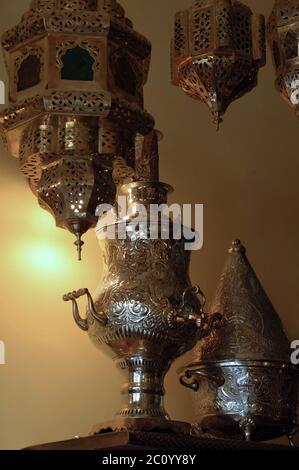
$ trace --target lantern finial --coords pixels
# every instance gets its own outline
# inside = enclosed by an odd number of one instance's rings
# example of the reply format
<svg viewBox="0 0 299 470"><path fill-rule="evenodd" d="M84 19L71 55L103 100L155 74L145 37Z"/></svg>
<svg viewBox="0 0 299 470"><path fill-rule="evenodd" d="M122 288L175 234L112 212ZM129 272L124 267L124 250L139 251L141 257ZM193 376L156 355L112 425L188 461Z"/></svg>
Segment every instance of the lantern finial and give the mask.
<svg viewBox="0 0 299 470"><path fill-rule="evenodd" d="M79 232L77 232L76 235L77 239L76 239L75 243L74 243L77 248L78 257L78 261L81 261L82 259L82 248L84 244L84 243L81 238L82 234Z"/></svg>

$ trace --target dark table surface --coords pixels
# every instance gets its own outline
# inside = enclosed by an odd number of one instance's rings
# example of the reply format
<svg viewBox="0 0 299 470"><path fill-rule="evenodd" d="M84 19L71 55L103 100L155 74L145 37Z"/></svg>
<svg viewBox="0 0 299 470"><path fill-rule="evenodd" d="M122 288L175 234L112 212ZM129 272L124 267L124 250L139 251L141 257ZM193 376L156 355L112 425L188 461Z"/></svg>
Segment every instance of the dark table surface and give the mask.
<svg viewBox="0 0 299 470"><path fill-rule="evenodd" d="M44 444L27 448L26 450L101 450L109 449L110 450L145 450L149 451L162 450L179 450L184 452L189 451L197 452L205 450L282 450L286 451L299 450L298 448L293 448L285 446L280 446L264 443L248 443L241 441L198 437L176 434L153 432L111 432L97 435L77 438L65 441Z"/></svg>

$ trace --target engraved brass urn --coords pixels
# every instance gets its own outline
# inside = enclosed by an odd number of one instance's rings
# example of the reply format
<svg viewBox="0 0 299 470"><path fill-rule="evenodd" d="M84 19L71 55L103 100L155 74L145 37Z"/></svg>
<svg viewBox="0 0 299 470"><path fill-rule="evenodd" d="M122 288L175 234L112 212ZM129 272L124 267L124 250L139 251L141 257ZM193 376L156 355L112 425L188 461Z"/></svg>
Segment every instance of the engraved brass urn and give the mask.
<svg viewBox="0 0 299 470"><path fill-rule="evenodd" d="M231 103L250 91L257 85L259 68L265 65L266 56L265 37L265 20L263 15L253 14L251 10L241 2L233 0L197 0L194 5L187 10L177 13L175 17L175 29L171 52L172 66L172 83L180 88L190 97L205 103L209 108L217 125L222 121L222 117Z"/></svg>
<svg viewBox="0 0 299 470"><path fill-rule="evenodd" d="M104 266L104 278L99 291L92 297L87 289L67 294L64 300L73 302L73 312L75 320L81 329L87 331L92 342L96 347L112 356L118 368L123 371L127 379L122 391L123 403L115 421L99 426L95 431L110 429L138 429L149 430L160 429L190 433L190 425L171 421L164 407L164 377L175 359L193 347L198 340L211 333L213 329L221 325L221 317L217 314L207 317L204 311L205 299L199 287L192 286L189 276L190 251L186 251L184 236L179 239L175 234L175 224L170 219L167 228L161 220L154 222L150 219L151 204L165 204L170 187L157 181L157 166L150 163L157 160L157 148L155 138L152 145L145 141L143 146L144 158L138 160L142 174L148 174L152 179L137 180L122 186L122 193L126 195L129 216L120 217L107 227L113 230L114 237L107 237L104 230L103 218L109 217L109 213L100 218L97 230ZM83 319L79 314L77 298L86 294L88 298L87 317ZM141 203L146 215L137 222L134 216L140 209ZM153 150L152 159L147 152L149 148Z"/></svg>
<svg viewBox="0 0 299 470"><path fill-rule="evenodd" d="M255 440L268 440L287 434L291 440L297 429L297 418L299 371L290 361L291 349L280 319L247 259L244 248L239 241L235 241L232 247L219 283L215 299L211 311L221 313L224 318L224 327L213 332L211 336L198 343L194 350L192 363L181 370L181 383L195 391L195 431L206 432L216 437Z"/></svg>
<svg viewBox="0 0 299 470"><path fill-rule="evenodd" d="M269 18L268 25L268 40L270 48L272 52L273 62L276 73L276 79L275 83L278 91L282 98L294 109L297 116L299 116L299 5L297 0L276 0L273 10Z"/></svg>

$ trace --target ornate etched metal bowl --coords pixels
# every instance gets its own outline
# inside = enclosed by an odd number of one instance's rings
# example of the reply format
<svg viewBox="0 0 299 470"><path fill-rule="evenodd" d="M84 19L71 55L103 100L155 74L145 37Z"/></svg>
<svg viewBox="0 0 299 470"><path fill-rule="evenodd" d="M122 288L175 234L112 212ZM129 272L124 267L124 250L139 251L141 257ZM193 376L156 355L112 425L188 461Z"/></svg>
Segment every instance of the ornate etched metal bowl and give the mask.
<svg viewBox="0 0 299 470"><path fill-rule="evenodd" d="M224 438L232 438L263 441L276 438L285 434L291 438L293 434L297 429L297 400L299 371L288 363L253 361L217 361L204 363L192 364L185 370L181 380L184 385L190 387L196 391L195 402L195 422L200 430Z"/></svg>
<svg viewBox="0 0 299 470"><path fill-rule="evenodd" d="M282 323L271 302L259 281L246 256L246 251L239 241L235 241L229 251L229 255L221 277L211 311L222 313L225 322L224 327L213 332L209 338L199 342L194 351L194 361L180 371L182 384L195 390L195 427L216 436L250 440L265 440L274 438L287 434L291 439L297 428L297 418L299 371L290 361L290 343L284 332Z"/></svg>

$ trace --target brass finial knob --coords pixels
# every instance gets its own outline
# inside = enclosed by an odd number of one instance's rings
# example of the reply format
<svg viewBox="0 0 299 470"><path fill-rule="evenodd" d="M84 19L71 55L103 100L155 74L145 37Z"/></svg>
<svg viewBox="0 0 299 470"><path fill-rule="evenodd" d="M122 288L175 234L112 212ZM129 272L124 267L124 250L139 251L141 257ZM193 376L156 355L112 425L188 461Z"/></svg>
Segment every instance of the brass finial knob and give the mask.
<svg viewBox="0 0 299 470"><path fill-rule="evenodd" d="M231 248L229 249L229 253L241 253L245 254L246 252L246 248L244 247L239 239L233 240Z"/></svg>

